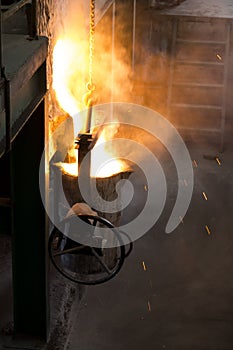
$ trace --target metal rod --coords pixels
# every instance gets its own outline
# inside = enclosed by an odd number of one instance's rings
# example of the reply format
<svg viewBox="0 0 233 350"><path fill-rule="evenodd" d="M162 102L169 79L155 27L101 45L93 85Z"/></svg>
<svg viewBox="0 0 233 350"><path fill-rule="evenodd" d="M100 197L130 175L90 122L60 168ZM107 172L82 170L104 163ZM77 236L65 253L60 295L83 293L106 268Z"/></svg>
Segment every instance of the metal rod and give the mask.
<svg viewBox="0 0 233 350"><path fill-rule="evenodd" d="M104 4L99 10L96 14L96 24L98 24L112 5L113 1L116 1L114 0L106 0L104 3Z"/></svg>
<svg viewBox="0 0 233 350"><path fill-rule="evenodd" d="M32 0L31 3L31 24L30 33L29 35L33 38L38 38L37 25L37 0Z"/></svg>
<svg viewBox="0 0 233 350"><path fill-rule="evenodd" d="M111 271L108 267L103 261L100 257L96 252L94 249L95 248L91 248L92 253L96 258L102 266L106 271L108 274L111 274Z"/></svg>
<svg viewBox="0 0 233 350"><path fill-rule="evenodd" d="M82 167L82 175L83 173L85 177L90 176L90 155L89 146L92 141L92 136L90 133L86 133L84 134L80 134L77 142L78 144L78 167L79 177L81 173L81 165L83 160L86 156L88 157L86 162L85 163Z"/></svg>
<svg viewBox="0 0 233 350"><path fill-rule="evenodd" d="M29 0L22 0L9 7L9 9L2 14L2 20L4 21L15 14L18 11L27 4L31 3L33 1Z"/></svg>
<svg viewBox="0 0 233 350"><path fill-rule="evenodd" d="M86 127L86 131L84 132L89 133L90 133L91 126L92 114L92 106L93 108L92 102L91 102L88 108L87 112Z"/></svg>
<svg viewBox="0 0 233 350"><path fill-rule="evenodd" d="M135 48L136 32L136 0L133 0L133 28L132 45L132 70L134 74L135 68Z"/></svg>
<svg viewBox="0 0 233 350"><path fill-rule="evenodd" d="M11 149L11 112L10 93L10 82L8 78L6 77L4 68L3 67L2 72L5 83L5 94L4 98L5 106L5 124L6 134L5 141L6 139L5 148L6 153L10 151Z"/></svg>
<svg viewBox="0 0 233 350"><path fill-rule="evenodd" d="M55 257L70 253L73 253L84 249L87 247L84 245L80 245L82 246L79 246L72 248L60 251L60 252L54 254L53 256Z"/></svg>
<svg viewBox="0 0 233 350"><path fill-rule="evenodd" d="M4 94L5 114L5 130L6 134L5 139L5 152L9 152L11 148L11 114L10 95L10 81L7 79L3 65L3 58L2 37L2 22L4 14L2 15L1 7L2 3L1 0L0 1L0 62L1 76L4 80Z"/></svg>
<svg viewBox="0 0 233 350"><path fill-rule="evenodd" d="M170 116L171 108L172 93L172 89L175 65L175 51L176 47L177 29L178 27L177 18L174 18L173 21L172 25L173 31L172 35L171 54L169 72L168 93L167 96L167 114L168 118Z"/></svg>
<svg viewBox="0 0 233 350"><path fill-rule="evenodd" d="M110 120L114 119L113 118L113 106L114 92L113 93L114 87L114 74L115 56L115 20L116 4L114 0L112 7L112 53L111 51L112 56L112 60L111 65L112 63L111 85L111 102L110 109L111 107L110 114Z"/></svg>
<svg viewBox="0 0 233 350"><path fill-rule="evenodd" d="M226 24L226 36L225 51L224 70L223 86L222 101L222 105L221 124L221 135L220 152L223 153L225 144L225 134L226 114L226 107L227 91L227 87L228 69L229 65L230 45L230 41L231 27L231 23L229 20Z"/></svg>

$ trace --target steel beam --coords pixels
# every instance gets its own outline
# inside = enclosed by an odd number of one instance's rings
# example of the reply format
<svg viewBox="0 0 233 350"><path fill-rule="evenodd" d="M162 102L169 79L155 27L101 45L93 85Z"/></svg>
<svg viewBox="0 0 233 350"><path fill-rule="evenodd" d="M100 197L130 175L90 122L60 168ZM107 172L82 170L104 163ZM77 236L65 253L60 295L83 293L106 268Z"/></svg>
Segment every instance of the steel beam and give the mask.
<svg viewBox="0 0 233 350"><path fill-rule="evenodd" d="M46 244L47 240L46 227L46 216L44 207L40 196L39 183L39 170L42 153L44 149L45 131L45 104L43 99L39 105L32 114L16 137L12 144L12 191L13 213L13 283L14 305L14 329L17 334L23 334L41 337L46 341L48 332L48 318L49 310L47 300L47 253Z"/></svg>

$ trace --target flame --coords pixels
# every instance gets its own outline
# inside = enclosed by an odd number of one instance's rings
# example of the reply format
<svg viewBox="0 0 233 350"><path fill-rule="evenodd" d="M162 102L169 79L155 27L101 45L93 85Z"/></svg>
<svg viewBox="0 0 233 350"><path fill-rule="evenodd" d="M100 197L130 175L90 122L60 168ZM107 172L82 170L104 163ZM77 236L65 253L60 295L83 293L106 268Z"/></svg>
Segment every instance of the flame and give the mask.
<svg viewBox="0 0 233 350"><path fill-rule="evenodd" d="M83 128L83 121L78 117L78 113L83 109L82 100L82 95L85 88L85 85L83 77L85 74L87 61L85 55L85 50L82 44L78 45L73 39L61 38L57 40L57 41L53 51L53 88L56 94L57 100L61 108L73 118L74 130L74 135L77 135Z"/></svg>
<svg viewBox="0 0 233 350"><path fill-rule="evenodd" d="M93 167L91 170L91 177L102 178L106 178L125 171L127 170L126 164L118 159L112 159L112 160L102 166L97 172L93 172ZM78 176L78 166L77 162L73 163L67 163L61 162L56 164L61 168L64 173L71 176L76 177Z"/></svg>
<svg viewBox="0 0 233 350"><path fill-rule="evenodd" d="M59 39L56 44L54 48L53 55L53 87L56 93L57 100L62 108L68 113L73 116L79 112L79 105L77 101L74 96L70 93L72 87L69 78L71 69L72 59L76 52L76 46L74 42L67 39Z"/></svg>
<svg viewBox="0 0 233 350"><path fill-rule="evenodd" d="M120 173L126 170L126 166L125 162L117 158L117 156L114 152L114 148L112 144L112 138L117 131L119 124L112 124L114 125L109 125L104 128L95 146L92 151L91 172L91 177L108 177L114 174Z"/></svg>
<svg viewBox="0 0 233 350"><path fill-rule="evenodd" d="M74 130L74 137L83 129L83 119L78 118L78 113L83 109L82 98L85 91L84 77L86 73L87 64L88 60L85 54L86 51L82 43L78 43L72 38L60 38L56 43L53 53L53 88L55 91L57 100L61 108L73 118ZM91 153L91 168L90 175L93 177L99 177L104 178L125 171L127 166L122 160L118 159L111 141L118 129L119 125L116 123L112 125L105 126L99 137L97 142ZM72 163L58 163L64 172L72 176L78 176L77 153L76 151L76 161Z"/></svg>
<svg viewBox="0 0 233 350"><path fill-rule="evenodd" d="M90 173L91 177L104 178L129 170L126 163L122 160L114 156L114 152L111 146L111 131L113 135L117 131L114 129L118 127L115 125L105 126L95 146L91 152L91 166ZM73 155L75 158L75 162L71 163L67 163L61 162L57 164L62 170L66 174L77 177L78 175L78 150L73 150L75 151Z"/></svg>

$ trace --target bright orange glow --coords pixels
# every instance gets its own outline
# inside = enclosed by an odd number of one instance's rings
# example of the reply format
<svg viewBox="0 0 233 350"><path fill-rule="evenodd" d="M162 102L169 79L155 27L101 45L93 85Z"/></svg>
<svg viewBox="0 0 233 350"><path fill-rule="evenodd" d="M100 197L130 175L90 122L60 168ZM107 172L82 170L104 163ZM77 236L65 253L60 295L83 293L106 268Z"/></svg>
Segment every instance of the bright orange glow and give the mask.
<svg viewBox="0 0 233 350"><path fill-rule="evenodd" d="M74 130L74 136L83 131L83 119L79 118L77 114L85 107L82 102L84 92L86 92L85 81L88 63L88 57L86 48L81 44L71 38L60 38L57 42L54 48L53 57L53 87L55 91L57 99L61 108L73 118ZM110 140L112 140L118 129L118 123L104 128L95 146L91 152L91 177L107 177L125 171L127 167L125 163L118 159ZM78 176L77 155L76 153L76 163L61 163L59 164L64 172L73 176Z"/></svg>
<svg viewBox="0 0 233 350"><path fill-rule="evenodd" d="M95 177L106 177L122 172L126 169L126 164L122 161L117 158L111 141L119 128L119 124L113 124L111 125L107 125L103 130L95 146L92 151L91 175Z"/></svg>
<svg viewBox="0 0 233 350"><path fill-rule="evenodd" d="M59 166L65 174L76 177L78 176L78 166L77 162L73 163L67 163L61 162L56 164L58 165L56 166Z"/></svg>
<svg viewBox="0 0 233 350"><path fill-rule="evenodd" d="M127 170L127 166L123 162L118 160L119 159L112 159L110 162L102 166L97 172L93 173L93 171L91 168L91 177L104 178L109 177ZM78 166L77 162L75 163L64 163L60 162L62 163L57 163L58 166L60 166L63 172L68 175L76 177L78 176Z"/></svg>
<svg viewBox="0 0 233 350"><path fill-rule="evenodd" d="M72 73L72 66L74 57L78 56L77 53L78 48L76 44L72 40L64 39L59 39L54 47L53 56L53 87L56 93L57 99L61 107L68 113L72 116L78 113L80 109L80 105L74 95L71 94L72 89L74 88L72 80L70 76ZM77 66L79 63L77 61Z"/></svg>
<svg viewBox="0 0 233 350"><path fill-rule="evenodd" d="M72 39L62 39L58 40L54 48L53 55L53 88L55 91L57 100L61 108L73 118L74 128L74 134L77 135L80 130L84 127L81 123L81 118L78 118L77 114L83 109L82 100L82 95L85 88L85 84L84 77L86 69L86 65L85 50Z"/></svg>
<svg viewBox="0 0 233 350"><path fill-rule="evenodd" d="M109 177L127 170L127 165L123 163L125 162L120 161L117 159L113 159L108 163L104 165L100 168L100 169L95 172L94 173L92 168L91 171L91 177L104 178ZM67 163L59 162L61 163L57 163L57 164L62 170L65 174L76 177L78 176L78 166L77 162L75 163Z"/></svg>
<svg viewBox="0 0 233 350"><path fill-rule="evenodd" d="M103 178L111 176L129 170L129 168L125 162L121 160L114 157L114 151L111 147L111 141L110 137L113 136L108 132L110 127L113 134L113 128L112 124L109 128L107 125L102 132L95 146L91 152L91 177ZM74 176L78 176L78 165L77 161L78 157L78 151L76 150L76 162L70 163L59 163L58 166L60 166L63 172L69 175ZM109 142L106 144L107 140Z"/></svg>

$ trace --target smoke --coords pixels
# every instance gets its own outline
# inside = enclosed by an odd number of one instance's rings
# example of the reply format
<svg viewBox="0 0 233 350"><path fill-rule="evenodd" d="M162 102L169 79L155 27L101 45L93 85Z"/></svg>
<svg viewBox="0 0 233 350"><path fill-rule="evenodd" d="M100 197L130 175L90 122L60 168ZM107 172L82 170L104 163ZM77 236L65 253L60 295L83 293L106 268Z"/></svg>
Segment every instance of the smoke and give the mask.
<svg viewBox="0 0 233 350"><path fill-rule="evenodd" d="M142 28L139 19L136 28L136 39L134 56L135 60L135 75L132 76L131 58L132 32L132 18L124 11L124 5L116 10L116 14L110 6L96 25L94 44L93 69L93 81L96 85L95 98L97 104L116 102L130 102L147 106L165 116L177 127L204 129L220 127L220 108L201 108L205 106L218 107L222 105L222 97L221 88L217 87L222 84L224 56L224 46L188 43L176 44L175 51L176 62L173 66L172 53L173 22L169 19L163 19L144 21ZM62 44L58 57L62 64L58 70L58 86L62 87L60 94L62 99L66 94L70 96L65 104L60 102L60 106L74 118L75 136L80 131L85 131L81 122L80 111L85 109L83 97L87 90L86 84L89 78L89 2L69 0L64 9L63 17L57 20L56 40L60 40ZM220 22L184 22L180 21L177 36L180 39L195 41L202 40L207 41L214 37L221 42L224 37L224 28ZM199 61L213 64L208 65L192 64ZM141 135L140 140L145 139L145 135Z"/></svg>
<svg viewBox="0 0 233 350"><path fill-rule="evenodd" d="M86 107L84 103L84 96L87 91L87 84L89 80L90 69L89 65L90 59L89 36L89 15L87 7L87 2L70 1L66 5L62 20L57 20L56 40L54 62L54 82L53 86L60 104L64 110L72 116L82 109ZM113 99L120 99L124 100L131 90L130 76L131 68L126 64L122 58L126 56L126 50L120 45L116 46L114 41L112 8L105 14L104 19L99 21L96 25L94 38L93 63L93 69L92 76L93 82L96 86L95 95L95 99L98 103L109 102ZM69 96L69 100L66 106L62 100L65 95ZM62 85L64 90L58 93Z"/></svg>

